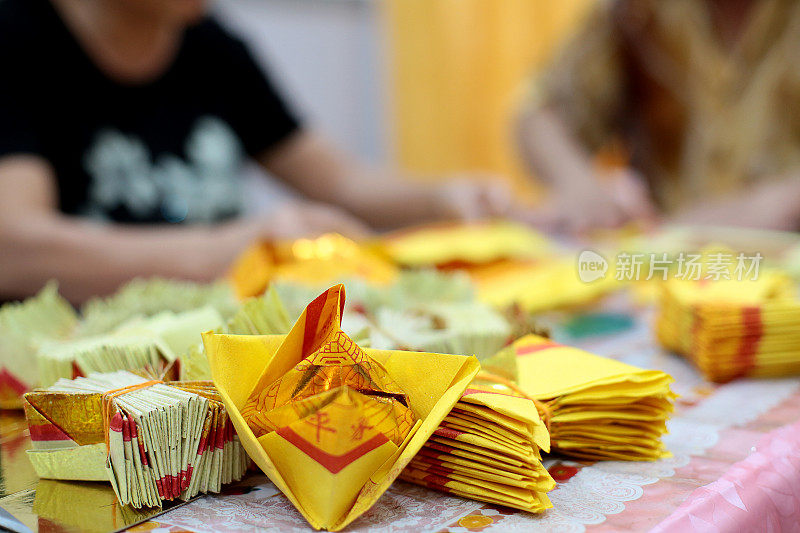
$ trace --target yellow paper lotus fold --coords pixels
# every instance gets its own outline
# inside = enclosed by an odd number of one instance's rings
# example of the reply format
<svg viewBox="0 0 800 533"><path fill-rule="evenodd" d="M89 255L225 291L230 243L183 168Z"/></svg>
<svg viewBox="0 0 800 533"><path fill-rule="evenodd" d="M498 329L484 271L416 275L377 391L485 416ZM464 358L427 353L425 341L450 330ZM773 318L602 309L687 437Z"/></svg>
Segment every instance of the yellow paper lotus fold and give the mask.
<svg viewBox="0 0 800 533"><path fill-rule="evenodd" d="M78 317L71 305L59 295L57 284L50 281L37 295L19 303L11 302L0 306L0 409L15 409L22 408L22 395L40 383L36 353L42 343L68 338L72 335L78 323Z"/></svg>
<svg viewBox="0 0 800 533"><path fill-rule="evenodd" d="M336 285L311 302L287 336L225 335L206 333L203 337L215 382L246 451L315 529L340 530L370 508L431 436L478 372L480 366L474 357L399 351L361 349L340 328L345 295L343 285Z"/></svg>

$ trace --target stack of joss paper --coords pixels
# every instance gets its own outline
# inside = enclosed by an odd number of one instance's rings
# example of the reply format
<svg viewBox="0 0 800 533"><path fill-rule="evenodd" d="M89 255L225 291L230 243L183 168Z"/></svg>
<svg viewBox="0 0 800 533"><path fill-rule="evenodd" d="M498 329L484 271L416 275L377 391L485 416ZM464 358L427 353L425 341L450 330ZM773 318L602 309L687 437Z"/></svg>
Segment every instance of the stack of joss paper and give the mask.
<svg viewBox="0 0 800 533"><path fill-rule="evenodd" d="M348 303L342 318L343 327L358 339L360 344L378 349L398 349L423 352L471 354L479 358L491 356L512 338L515 328L500 312L476 300L473 285L466 274L459 272L445 273L430 269L400 272L392 283L378 286L361 280L346 280ZM291 282L277 281L271 284L269 291L275 291L278 306L272 305L271 310L284 306L283 314L294 317L300 316L305 304L321 290ZM262 305L263 298L247 301L242 307ZM250 324L246 330L257 331Z"/></svg>
<svg viewBox="0 0 800 533"><path fill-rule="evenodd" d="M57 285L51 281L39 294L19 303L11 302L0 307L0 409L22 408L22 395L36 387L47 387L60 378L71 378L95 372L107 372L119 370L158 370L172 363L191 346L197 344L203 331L221 326L238 306L231 287L223 283L205 285L154 278L134 280L108 298L90 300L82 307L80 316L58 292Z"/></svg>
<svg viewBox="0 0 800 533"><path fill-rule="evenodd" d="M519 339L496 356L497 360L514 361L516 368L518 389L545 405L549 411L550 444L553 452L584 460L655 460L669 455L662 443L662 437L666 430L666 421L674 409L675 394L670 391L671 376L661 371L641 369L609 358L598 356L576 348L562 345L536 335L529 335Z"/></svg>
<svg viewBox="0 0 800 533"><path fill-rule="evenodd" d="M92 298L80 307L81 320L76 332L78 336L83 337L103 334L114 330L136 319L144 319L168 312L179 314L206 307L212 307L226 320L238 309L238 303L233 288L228 282L198 283L154 277L152 278L137 278L127 283L111 296Z"/></svg>
<svg viewBox="0 0 800 533"><path fill-rule="evenodd" d="M400 265L413 268L434 267L444 270L459 270L467 273L475 284L478 300L501 309L515 304L527 312L578 305L593 301L619 286L613 276L607 276L592 283L582 283L575 274L575 260L573 251L563 252L544 236L523 225L504 221L485 221L469 224L439 224L401 230L384 236L379 243L384 254Z"/></svg>
<svg viewBox="0 0 800 533"><path fill-rule="evenodd" d="M556 484L542 464L540 450L549 451L550 442L548 432L533 401L510 389L481 384L480 377L463 393L459 401L401 475L401 479L460 496L533 512L540 512L552 506L547 494Z"/></svg>
<svg viewBox="0 0 800 533"><path fill-rule="evenodd" d="M223 324L223 319L213 307L207 306L198 309L177 313L165 311L151 317L134 319L123 324L110 333L57 341L42 342L36 354L39 372L39 385L46 388L60 379L122 370L149 370L158 371L171 363L197 343L202 332L219 327Z"/></svg>
<svg viewBox="0 0 800 533"><path fill-rule="evenodd" d="M755 280L687 280L671 279L663 283L656 329L657 338L663 346L678 353L691 360L709 381L726 382L739 377L772 377L800 373L800 302L795 295L795 288L789 277L777 272L765 271Z"/></svg>
<svg viewBox="0 0 800 533"><path fill-rule="evenodd" d="M250 463L230 422L227 412L211 382L166 382L146 379L125 370L69 380L62 379L50 388L25 394L25 409L33 446L28 455L38 475L44 478L66 480L110 481L121 504L136 507L160 507L165 500L190 499L200 493L219 492L223 484L241 479Z"/></svg>
<svg viewBox="0 0 800 533"><path fill-rule="evenodd" d="M0 409L17 409L22 407L22 395L39 384L38 370L36 354L41 344L70 337L78 324L78 317L71 305L59 295L57 287L54 283L49 283L39 294L20 303L9 303L0 307Z"/></svg>
<svg viewBox="0 0 800 533"><path fill-rule="evenodd" d="M339 531L372 506L433 433L479 371L475 357L397 351L362 349L340 329L344 302L344 287L338 284L312 301L287 335L251 335L203 334L214 380L244 446L251 457L313 527Z"/></svg>

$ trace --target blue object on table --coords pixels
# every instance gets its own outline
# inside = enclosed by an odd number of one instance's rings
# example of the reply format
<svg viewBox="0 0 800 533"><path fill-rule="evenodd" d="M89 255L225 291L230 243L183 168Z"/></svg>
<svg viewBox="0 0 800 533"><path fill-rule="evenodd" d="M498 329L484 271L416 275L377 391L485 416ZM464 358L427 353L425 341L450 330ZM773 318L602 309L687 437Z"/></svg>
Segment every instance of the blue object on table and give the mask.
<svg viewBox="0 0 800 533"><path fill-rule="evenodd" d="M635 323L635 319L631 316L624 313L602 312L593 312L574 316L559 328L571 340L580 340L588 337L612 335L621 333L632 328Z"/></svg>
<svg viewBox="0 0 800 533"><path fill-rule="evenodd" d="M32 533L32 530L20 522L0 506L0 530L7 530L16 533Z"/></svg>

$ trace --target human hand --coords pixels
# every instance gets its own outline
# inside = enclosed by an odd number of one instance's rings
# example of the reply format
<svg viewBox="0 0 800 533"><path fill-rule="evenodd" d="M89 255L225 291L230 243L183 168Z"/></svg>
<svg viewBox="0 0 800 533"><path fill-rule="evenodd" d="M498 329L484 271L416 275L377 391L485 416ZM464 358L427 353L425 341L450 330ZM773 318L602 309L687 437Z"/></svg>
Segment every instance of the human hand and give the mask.
<svg viewBox="0 0 800 533"><path fill-rule="evenodd" d="M720 198L703 200L680 211L671 219L672 223L691 225L710 225L744 227L777 230L796 230L800 224L800 181L793 177L788 176L783 179L771 180L753 187L739 194Z"/></svg>
<svg viewBox="0 0 800 533"><path fill-rule="evenodd" d="M341 209L328 204L304 201L295 201L283 205L270 214L247 221L247 230L251 235L251 240L265 237L278 240L291 240L306 237L314 237L326 233L338 233L350 238L358 240L366 238L372 235L372 230L360 220Z"/></svg>
<svg viewBox="0 0 800 533"><path fill-rule="evenodd" d="M433 197L434 208L440 218L453 220L472 221L487 218L504 216L510 213L512 206L512 196L509 186L500 179L480 179L476 176L460 176L435 186Z"/></svg>
<svg viewBox="0 0 800 533"><path fill-rule="evenodd" d="M619 227L631 221L643 222L648 225L656 219L657 211L650 198L643 178L631 169L619 169L610 172L603 176L581 181L579 186L564 186L553 191L543 207L518 214L518 218L542 229L553 232L561 233L582 234L594 229Z"/></svg>

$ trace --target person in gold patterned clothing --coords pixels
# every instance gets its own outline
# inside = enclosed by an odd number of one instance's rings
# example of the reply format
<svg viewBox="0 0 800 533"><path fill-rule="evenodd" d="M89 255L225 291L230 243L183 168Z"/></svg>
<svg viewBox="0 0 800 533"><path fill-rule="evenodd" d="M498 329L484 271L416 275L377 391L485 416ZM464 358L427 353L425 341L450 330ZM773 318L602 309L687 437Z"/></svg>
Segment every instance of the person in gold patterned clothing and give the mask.
<svg viewBox="0 0 800 533"><path fill-rule="evenodd" d="M545 72L534 80L519 123L520 145L532 171L550 186L553 200L537 216L556 228L577 231L599 226L617 226L636 219L664 218L674 221L796 230L800 222L800 72L795 63L800 54L800 3L781 0L619 0L601 2L578 34Z"/></svg>

